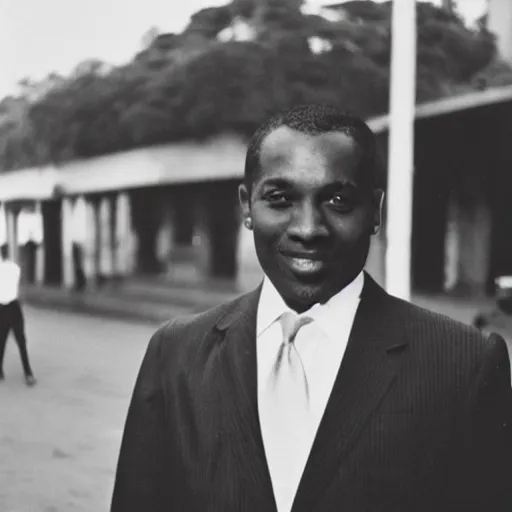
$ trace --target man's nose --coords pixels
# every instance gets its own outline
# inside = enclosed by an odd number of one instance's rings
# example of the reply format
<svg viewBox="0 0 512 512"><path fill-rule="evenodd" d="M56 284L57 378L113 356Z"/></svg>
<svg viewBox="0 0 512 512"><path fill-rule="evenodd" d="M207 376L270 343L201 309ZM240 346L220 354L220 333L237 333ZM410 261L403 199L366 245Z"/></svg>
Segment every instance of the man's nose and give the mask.
<svg viewBox="0 0 512 512"><path fill-rule="evenodd" d="M326 236L328 232L322 211L314 205L309 204L305 204L295 209L293 213L291 221L288 229L288 233L291 238L295 238L304 241L310 241L316 238Z"/></svg>

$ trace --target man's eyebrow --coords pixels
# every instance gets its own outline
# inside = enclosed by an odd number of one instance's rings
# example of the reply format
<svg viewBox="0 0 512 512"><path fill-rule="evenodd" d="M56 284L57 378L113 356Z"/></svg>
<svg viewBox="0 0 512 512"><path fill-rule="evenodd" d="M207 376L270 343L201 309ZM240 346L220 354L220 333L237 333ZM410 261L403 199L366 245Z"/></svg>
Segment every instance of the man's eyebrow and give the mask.
<svg viewBox="0 0 512 512"><path fill-rule="evenodd" d="M358 193L362 190L362 187L357 185L356 183L350 180L336 180L318 188L316 193L334 193L343 190L347 190ZM260 185L261 189L264 190L270 188L276 188L284 190L292 189L295 185L287 179L280 177L275 177L273 178L263 179Z"/></svg>
<svg viewBox="0 0 512 512"><path fill-rule="evenodd" d="M283 178L269 178L267 179L263 179L261 185L261 187L271 187L284 188L288 188L292 187L292 184L287 180Z"/></svg>
<svg viewBox="0 0 512 512"><path fill-rule="evenodd" d="M337 180L327 184L321 189L328 192L333 191L338 191L342 189L352 189L357 192L360 188L355 182L348 180Z"/></svg>

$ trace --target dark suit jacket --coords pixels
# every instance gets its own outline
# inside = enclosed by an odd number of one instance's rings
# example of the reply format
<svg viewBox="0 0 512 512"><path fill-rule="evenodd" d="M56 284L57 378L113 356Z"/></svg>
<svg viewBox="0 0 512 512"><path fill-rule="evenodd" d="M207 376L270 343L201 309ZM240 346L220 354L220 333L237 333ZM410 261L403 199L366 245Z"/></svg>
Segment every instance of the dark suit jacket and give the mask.
<svg viewBox="0 0 512 512"><path fill-rule="evenodd" d="M508 352L504 340L495 334L486 339L476 330L391 297L366 275L366 283L345 354L309 458L291 512L428 511L512 511L512 398ZM158 330L151 340L138 376L126 421L113 495L111 512L276 512L275 503L259 426L257 404L255 324L259 289L198 316L172 321Z"/></svg>

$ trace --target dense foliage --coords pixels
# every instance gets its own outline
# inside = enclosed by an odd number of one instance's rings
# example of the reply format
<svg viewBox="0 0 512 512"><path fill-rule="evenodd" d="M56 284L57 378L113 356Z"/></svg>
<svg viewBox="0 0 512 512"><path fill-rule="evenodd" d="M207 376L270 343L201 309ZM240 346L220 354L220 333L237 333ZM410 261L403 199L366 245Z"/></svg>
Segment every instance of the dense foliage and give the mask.
<svg viewBox="0 0 512 512"><path fill-rule="evenodd" d="M54 77L43 93L23 95L0 102L0 168L5 170L89 157L137 147L187 139L199 139L223 132L235 132L247 137L268 114L293 104L307 102L327 102L341 105L363 116L385 113L387 109L390 53L390 2L377 4L370 1L351 1L343 4L342 18L335 20L302 12L300 0L233 0L224 7L202 9L192 17L188 26L181 34L148 33L144 48L126 66L110 67L98 62L82 63L70 77ZM497 59L494 39L484 28L468 29L455 14L420 1L418 5L418 60L417 101L421 102L494 84L512 83L512 71ZM324 52L313 52L310 45L313 37L324 43ZM229 38L230 30L239 26L250 36Z"/></svg>

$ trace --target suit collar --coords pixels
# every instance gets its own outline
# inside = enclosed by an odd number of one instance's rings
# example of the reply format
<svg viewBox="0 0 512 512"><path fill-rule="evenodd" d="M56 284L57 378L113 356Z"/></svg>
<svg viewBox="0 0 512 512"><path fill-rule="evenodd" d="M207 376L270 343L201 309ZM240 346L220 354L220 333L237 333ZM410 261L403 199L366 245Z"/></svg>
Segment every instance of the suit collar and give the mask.
<svg viewBox="0 0 512 512"><path fill-rule="evenodd" d="M359 301L364 282L364 274L362 271L355 279L344 288L333 296L324 304L316 304L302 314L312 317L330 339L336 340L339 327L339 315L343 313L347 308L351 310L355 308ZM257 337L261 334L277 320L284 312L291 311L269 278L265 277L262 285L260 298L258 302L257 317Z"/></svg>
<svg viewBox="0 0 512 512"><path fill-rule="evenodd" d="M362 304L360 304L356 319L361 316L372 316L372 324L378 319L387 324L399 328L401 324L395 325L394 318L394 309L389 310L389 300L392 300L388 294L378 285L368 273L364 270L364 285L360 296ZM232 325L236 325L240 322L243 324L250 324L254 322L253 341L255 340L256 334L256 325L258 305L264 284L263 280L256 289L241 296L230 303L223 314L219 318L216 323L215 328L221 332L229 330ZM382 339L382 343L389 342L388 349L399 349L407 341L401 336L402 341L397 344L396 340ZM355 334L353 327L351 337ZM383 301L386 307L383 308Z"/></svg>

